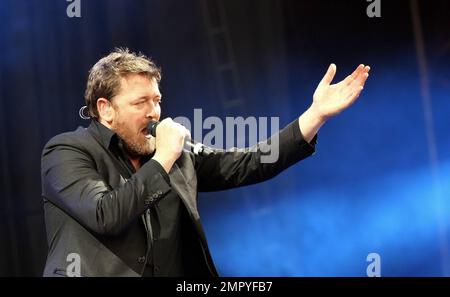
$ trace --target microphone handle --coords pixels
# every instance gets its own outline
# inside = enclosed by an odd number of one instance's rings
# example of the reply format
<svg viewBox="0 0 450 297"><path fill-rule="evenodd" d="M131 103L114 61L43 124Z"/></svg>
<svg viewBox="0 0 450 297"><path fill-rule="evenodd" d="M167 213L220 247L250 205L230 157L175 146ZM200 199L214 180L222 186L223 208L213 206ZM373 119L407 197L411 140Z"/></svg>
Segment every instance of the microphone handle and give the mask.
<svg viewBox="0 0 450 297"><path fill-rule="evenodd" d="M209 148L200 143L191 141L192 140L186 140L185 143L195 155L206 156L207 156L213 152L212 149Z"/></svg>

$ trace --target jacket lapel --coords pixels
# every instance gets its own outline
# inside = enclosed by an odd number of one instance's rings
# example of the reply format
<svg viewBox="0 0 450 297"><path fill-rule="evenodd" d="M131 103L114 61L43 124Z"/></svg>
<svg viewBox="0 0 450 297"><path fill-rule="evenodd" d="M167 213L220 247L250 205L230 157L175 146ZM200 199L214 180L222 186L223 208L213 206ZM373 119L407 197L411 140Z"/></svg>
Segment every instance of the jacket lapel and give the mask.
<svg viewBox="0 0 450 297"><path fill-rule="evenodd" d="M184 203L187 209L195 219L199 219L199 216L196 203L196 191L193 187L189 187L188 182L185 178L182 172L177 163L174 163L173 167L169 173L172 188L176 191Z"/></svg>

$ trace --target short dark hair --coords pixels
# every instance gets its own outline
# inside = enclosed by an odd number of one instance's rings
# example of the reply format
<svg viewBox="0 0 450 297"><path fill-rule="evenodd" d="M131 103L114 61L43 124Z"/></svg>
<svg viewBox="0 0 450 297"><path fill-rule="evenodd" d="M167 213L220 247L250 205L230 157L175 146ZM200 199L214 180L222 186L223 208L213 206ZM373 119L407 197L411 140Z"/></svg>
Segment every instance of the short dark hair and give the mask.
<svg viewBox="0 0 450 297"><path fill-rule="evenodd" d="M97 101L100 97L111 101L113 97L119 93L121 85L121 78L131 73L142 74L155 79L159 83L161 79L161 71L152 60L141 53L130 52L128 48L117 48L109 54L101 59L90 69L85 94L85 101L89 114L93 118L99 118L99 114L97 108Z"/></svg>

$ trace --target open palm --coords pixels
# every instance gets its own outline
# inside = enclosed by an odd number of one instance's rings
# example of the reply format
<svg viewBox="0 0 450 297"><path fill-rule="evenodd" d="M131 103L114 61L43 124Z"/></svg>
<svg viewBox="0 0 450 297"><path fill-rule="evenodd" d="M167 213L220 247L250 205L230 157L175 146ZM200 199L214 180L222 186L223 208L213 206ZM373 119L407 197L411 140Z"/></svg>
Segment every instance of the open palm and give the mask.
<svg viewBox="0 0 450 297"><path fill-rule="evenodd" d="M331 117L339 113L348 107L358 98L369 75L370 67L362 64L357 67L353 73L340 82L332 85L330 85L336 73L336 64L331 64L328 69L327 72L316 89L313 96L313 104L320 115L326 119Z"/></svg>

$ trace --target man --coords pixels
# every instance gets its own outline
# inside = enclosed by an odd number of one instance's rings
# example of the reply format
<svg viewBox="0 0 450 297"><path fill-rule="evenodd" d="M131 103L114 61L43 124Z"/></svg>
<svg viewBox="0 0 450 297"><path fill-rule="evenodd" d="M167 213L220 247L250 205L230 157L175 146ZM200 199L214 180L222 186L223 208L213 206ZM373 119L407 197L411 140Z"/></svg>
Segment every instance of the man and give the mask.
<svg viewBox="0 0 450 297"><path fill-rule="evenodd" d="M185 137L189 137L189 131L169 118L162 120L156 129L156 137L150 136L147 126L151 120L160 121L161 95L158 86L161 77L160 71L151 60L140 54L131 53L126 49L118 49L98 61L90 70L85 96L86 105L92 120L90 126L56 136L45 145L42 157L42 185L47 235L49 248L44 276L72 275L89 276L218 276L211 257L197 208L197 191L214 191L252 184L266 180L313 153L318 130L327 120L352 104L359 95L368 76L369 67L361 65L350 75L338 84L330 85L337 68L332 63L315 91L312 104L300 117L272 137L278 137L279 149L277 162L261 163L261 157L267 150L270 140L258 144L255 150L217 151L207 156L198 156L183 150Z"/></svg>

